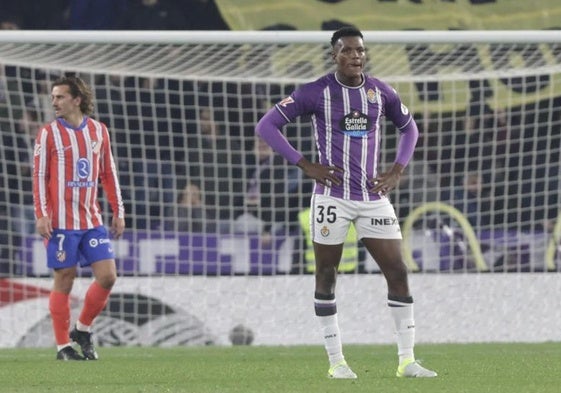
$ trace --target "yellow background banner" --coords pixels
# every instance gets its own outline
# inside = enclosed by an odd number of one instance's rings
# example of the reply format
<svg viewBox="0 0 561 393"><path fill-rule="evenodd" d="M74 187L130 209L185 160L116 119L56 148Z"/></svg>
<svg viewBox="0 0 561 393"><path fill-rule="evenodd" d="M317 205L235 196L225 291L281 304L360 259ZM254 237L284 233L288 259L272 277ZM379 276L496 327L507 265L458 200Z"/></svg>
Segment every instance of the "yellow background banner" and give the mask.
<svg viewBox="0 0 561 393"><path fill-rule="evenodd" d="M281 26L297 30L331 30L334 23L351 24L363 30L405 30L412 29L435 30L461 29L470 30L511 30L534 29L561 29L561 0L415 0L343 0L339 1L299 0L266 1L260 0L215 0L224 19L232 30L259 30Z"/></svg>
<svg viewBox="0 0 561 393"><path fill-rule="evenodd" d="M224 18L233 30L293 29L298 30L327 30L326 45L332 31L343 25L351 24L363 30L447 30L451 29L474 30L532 30L561 29L561 0L393 0L349 0L333 1L305 0L262 1L250 0L215 0ZM479 81L486 83L487 94L479 98L492 108L517 106L561 95L561 73L542 70L537 66L559 68L559 45L549 44L537 45L526 55L510 46L501 56L509 60L499 65L493 63L489 45L474 45L470 69L461 63L435 65L429 74L413 67L412 59L403 45L395 45L387 48L368 41L370 73L389 80L401 93L412 108L418 111L423 109L455 111L467 109L475 95L480 95L470 84ZM324 73L326 64L326 49L311 45L300 47L305 51L298 56L293 47L281 48L272 56L272 62L281 75L284 69L294 65L294 58L302 58L310 65L309 78ZM451 52L453 46L441 45L427 45L432 58L456 58L460 54ZM426 82L436 81L432 100L425 97L418 83L412 83L409 75ZM540 57L542 64L524 64L526 60ZM452 73L461 77L441 80L440 76ZM522 86L518 89L515 85L520 82Z"/></svg>

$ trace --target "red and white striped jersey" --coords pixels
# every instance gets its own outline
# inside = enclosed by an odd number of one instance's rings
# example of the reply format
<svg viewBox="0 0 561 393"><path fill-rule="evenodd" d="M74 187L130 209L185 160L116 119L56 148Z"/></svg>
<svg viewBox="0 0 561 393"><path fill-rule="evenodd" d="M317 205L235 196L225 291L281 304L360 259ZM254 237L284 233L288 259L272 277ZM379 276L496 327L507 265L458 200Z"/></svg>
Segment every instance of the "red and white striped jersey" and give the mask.
<svg viewBox="0 0 561 393"><path fill-rule="evenodd" d="M45 126L40 130L37 136L34 151L33 190L35 214L37 218L51 217L53 229L80 230L93 228L102 225L102 217L98 199L98 184L101 183L114 215L124 219L124 208L116 168L111 150L109 134L106 125L86 116L80 127L74 128L60 118Z"/></svg>

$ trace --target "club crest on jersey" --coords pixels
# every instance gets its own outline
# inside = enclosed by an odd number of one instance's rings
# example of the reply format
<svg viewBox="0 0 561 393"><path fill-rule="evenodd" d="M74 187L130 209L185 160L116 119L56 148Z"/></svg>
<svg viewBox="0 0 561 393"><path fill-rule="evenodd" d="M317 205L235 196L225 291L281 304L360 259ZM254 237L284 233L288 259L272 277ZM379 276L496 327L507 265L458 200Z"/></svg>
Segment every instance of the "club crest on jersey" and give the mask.
<svg viewBox="0 0 561 393"><path fill-rule="evenodd" d="M92 150L94 154L99 154L99 153L101 149L101 143L98 141L92 141L91 146Z"/></svg>
<svg viewBox="0 0 561 393"><path fill-rule="evenodd" d="M354 137L361 137L367 134L372 127L372 122L366 115L361 112L357 110L353 110L352 112L344 116L340 123L340 129L347 135Z"/></svg>
<svg viewBox="0 0 561 393"><path fill-rule="evenodd" d="M58 250L56 253L56 257L57 261L61 263L65 262L66 258L66 252L63 250Z"/></svg>
<svg viewBox="0 0 561 393"><path fill-rule="evenodd" d="M369 103L374 104L376 101L376 94L372 89L368 89L367 94L367 99Z"/></svg>
<svg viewBox="0 0 561 393"><path fill-rule="evenodd" d="M324 237L325 237L329 236L330 232L327 226L323 226L320 231L321 235Z"/></svg>
<svg viewBox="0 0 561 393"><path fill-rule="evenodd" d="M287 107L288 103L289 104L295 103L294 102L293 98L289 96L280 101L278 105L283 107Z"/></svg>

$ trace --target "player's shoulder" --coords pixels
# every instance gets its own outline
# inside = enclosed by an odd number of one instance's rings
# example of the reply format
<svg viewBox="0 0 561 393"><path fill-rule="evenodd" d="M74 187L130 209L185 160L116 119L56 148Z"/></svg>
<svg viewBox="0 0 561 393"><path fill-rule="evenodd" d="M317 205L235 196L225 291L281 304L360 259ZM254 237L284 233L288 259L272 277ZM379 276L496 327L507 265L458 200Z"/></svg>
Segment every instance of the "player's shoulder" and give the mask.
<svg viewBox="0 0 561 393"><path fill-rule="evenodd" d="M366 76L365 85L366 88L372 89L380 91L381 95L385 97L392 98L397 98L399 95L397 91L390 83L378 78L371 76Z"/></svg>
<svg viewBox="0 0 561 393"><path fill-rule="evenodd" d="M332 80L334 80L333 74L326 74L312 81L304 83L300 85L300 89L303 90L314 90L321 89L330 84Z"/></svg>
<svg viewBox="0 0 561 393"><path fill-rule="evenodd" d="M108 129L107 125L103 122L97 119L88 116L87 119L87 123L92 125L93 126L97 129L104 131L108 131Z"/></svg>
<svg viewBox="0 0 561 393"><path fill-rule="evenodd" d="M101 121L97 119L90 116L87 116L86 119L86 121L96 125L101 125L105 126L105 124Z"/></svg>
<svg viewBox="0 0 561 393"><path fill-rule="evenodd" d="M39 128L39 133L42 134L40 133L52 134L54 130L58 128L58 123L57 119L55 119L51 121L52 122L42 124Z"/></svg>
<svg viewBox="0 0 561 393"><path fill-rule="evenodd" d="M312 81L301 84L293 91L290 98L287 99L293 102L299 102L298 109L307 111L309 110L313 110L321 99L322 93L329 84L329 77L327 74Z"/></svg>
<svg viewBox="0 0 561 393"><path fill-rule="evenodd" d="M379 89L384 91L389 90L395 90L389 83L381 79L371 75L366 75L365 78L365 85L368 87L375 87Z"/></svg>

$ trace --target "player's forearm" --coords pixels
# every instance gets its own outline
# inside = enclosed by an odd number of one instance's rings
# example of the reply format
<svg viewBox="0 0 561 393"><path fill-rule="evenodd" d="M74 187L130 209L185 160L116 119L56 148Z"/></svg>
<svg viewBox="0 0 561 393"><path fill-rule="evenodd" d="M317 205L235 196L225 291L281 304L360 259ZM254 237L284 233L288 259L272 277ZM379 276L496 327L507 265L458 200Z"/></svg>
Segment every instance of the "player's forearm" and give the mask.
<svg viewBox="0 0 561 393"><path fill-rule="evenodd" d="M124 204L121 196L118 192L114 191L110 193L108 193L108 197L112 212L114 217L124 219L125 217L125 213Z"/></svg>
<svg viewBox="0 0 561 393"><path fill-rule="evenodd" d="M119 184L116 179L116 173L111 172L100 177L101 184L111 207L112 212L114 217L121 218L125 218L124 204L120 192L120 188Z"/></svg>
<svg viewBox="0 0 561 393"><path fill-rule="evenodd" d="M36 218L47 217L48 215L48 204L47 197L48 183L47 179L43 176L34 173L33 178L33 199L35 216Z"/></svg>
<svg viewBox="0 0 561 393"><path fill-rule="evenodd" d="M415 121L410 121L401 131L396 155L395 164L399 164L403 168L407 166L413 155L414 151L418 138L419 133Z"/></svg>
<svg viewBox="0 0 561 393"><path fill-rule="evenodd" d="M281 128L286 122L282 116L277 111L273 109L263 116L263 118L257 123L256 132L266 143L270 145L273 150L283 156L286 160L292 164L297 164L302 157L302 154L295 149L288 141L280 130Z"/></svg>
<svg viewBox="0 0 561 393"><path fill-rule="evenodd" d="M120 218L124 219L125 214L124 209L124 205L120 191L121 190L118 178L118 175L115 163L111 150L109 139L107 139L104 145L105 147L101 169L100 178L101 183L111 207L114 217Z"/></svg>

